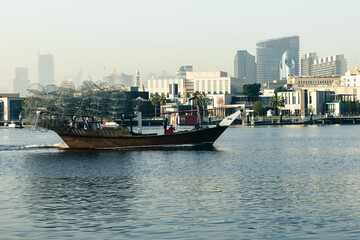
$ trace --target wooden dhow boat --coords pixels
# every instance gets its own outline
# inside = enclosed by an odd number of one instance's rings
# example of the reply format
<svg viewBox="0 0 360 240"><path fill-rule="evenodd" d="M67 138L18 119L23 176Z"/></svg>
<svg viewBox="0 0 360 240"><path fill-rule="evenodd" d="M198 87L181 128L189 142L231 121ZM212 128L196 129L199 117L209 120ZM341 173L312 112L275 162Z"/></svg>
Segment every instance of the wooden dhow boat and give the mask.
<svg viewBox="0 0 360 240"><path fill-rule="evenodd" d="M211 146L240 114L240 110L225 118L217 125L213 127L195 128L189 131L181 131L165 134L142 134L129 131L121 123L121 127L112 129L107 127L101 128L99 122L84 120L84 124L79 124L69 125L65 127L62 125L49 125L43 124L40 119L38 125L53 131L57 133L68 146L69 148L76 149L128 149L147 148L170 147L193 146Z"/></svg>

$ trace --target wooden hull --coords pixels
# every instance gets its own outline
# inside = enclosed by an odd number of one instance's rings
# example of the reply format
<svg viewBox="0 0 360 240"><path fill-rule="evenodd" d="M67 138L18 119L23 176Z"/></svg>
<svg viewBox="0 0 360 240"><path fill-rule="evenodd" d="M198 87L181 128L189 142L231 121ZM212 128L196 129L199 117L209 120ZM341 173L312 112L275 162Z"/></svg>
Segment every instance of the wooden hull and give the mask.
<svg viewBox="0 0 360 240"><path fill-rule="evenodd" d="M90 130L77 130L75 131L70 129L67 132L51 129L56 132L70 148L81 149L123 149L140 148L163 147L194 145L212 145L219 136L226 130L228 126L216 126L218 127L208 128L198 130L183 132L179 132L163 135L137 135L137 134L125 136L118 131Z"/></svg>

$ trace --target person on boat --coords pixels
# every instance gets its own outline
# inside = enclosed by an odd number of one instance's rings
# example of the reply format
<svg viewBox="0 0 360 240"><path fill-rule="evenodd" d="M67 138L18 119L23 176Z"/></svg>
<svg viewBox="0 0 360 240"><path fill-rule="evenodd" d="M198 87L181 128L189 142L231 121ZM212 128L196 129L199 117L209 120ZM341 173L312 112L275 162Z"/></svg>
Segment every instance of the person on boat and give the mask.
<svg viewBox="0 0 360 240"><path fill-rule="evenodd" d="M168 120L166 117L164 120L164 134L168 133L167 132L167 126Z"/></svg>
<svg viewBox="0 0 360 240"><path fill-rule="evenodd" d="M168 130L166 130L166 134L174 133L175 129L172 124L171 126L170 124L170 126Z"/></svg>

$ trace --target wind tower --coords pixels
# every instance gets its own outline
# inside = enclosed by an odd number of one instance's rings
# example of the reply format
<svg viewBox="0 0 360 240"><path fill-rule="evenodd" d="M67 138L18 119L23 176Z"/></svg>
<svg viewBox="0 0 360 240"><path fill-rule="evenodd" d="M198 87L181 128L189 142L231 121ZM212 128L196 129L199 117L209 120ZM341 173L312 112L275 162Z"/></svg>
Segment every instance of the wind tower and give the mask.
<svg viewBox="0 0 360 240"><path fill-rule="evenodd" d="M140 77L139 70L137 70L136 73L136 86L139 87L140 87Z"/></svg>

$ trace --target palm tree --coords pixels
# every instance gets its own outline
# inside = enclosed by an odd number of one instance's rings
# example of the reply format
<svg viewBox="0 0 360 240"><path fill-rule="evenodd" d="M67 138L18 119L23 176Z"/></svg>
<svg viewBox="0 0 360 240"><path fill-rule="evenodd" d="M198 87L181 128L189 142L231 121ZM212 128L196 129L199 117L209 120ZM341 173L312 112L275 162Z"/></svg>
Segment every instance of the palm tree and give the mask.
<svg viewBox="0 0 360 240"><path fill-rule="evenodd" d="M202 92L201 93L197 92L196 91L196 96L197 96L196 100L197 104L203 108L203 116L205 116L205 110L206 106L212 101L207 97L206 93Z"/></svg>
<svg viewBox="0 0 360 240"><path fill-rule="evenodd" d="M157 109L157 105L159 105L161 101L160 98L161 98L159 94L157 93L156 93L152 95L151 98L151 102L154 107L155 105L155 117L156 119Z"/></svg>
<svg viewBox="0 0 360 240"><path fill-rule="evenodd" d="M274 114L276 114L276 109L279 104L279 98L276 96L274 96L270 98L270 104L274 109Z"/></svg>
<svg viewBox="0 0 360 240"><path fill-rule="evenodd" d="M161 93L161 95L159 99L160 101L160 105L164 105L166 102L166 97L164 93Z"/></svg>
<svg viewBox="0 0 360 240"><path fill-rule="evenodd" d="M166 97L164 93L161 93L160 98L159 96L160 111L162 111L161 106L165 105L166 103Z"/></svg>
<svg viewBox="0 0 360 240"><path fill-rule="evenodd" d="M278 96L274 96L270 98L270 105L274 108L274 112L276 115L276 108L280 106L284 106L285 100L282 96L276 97Z"/></svg>

